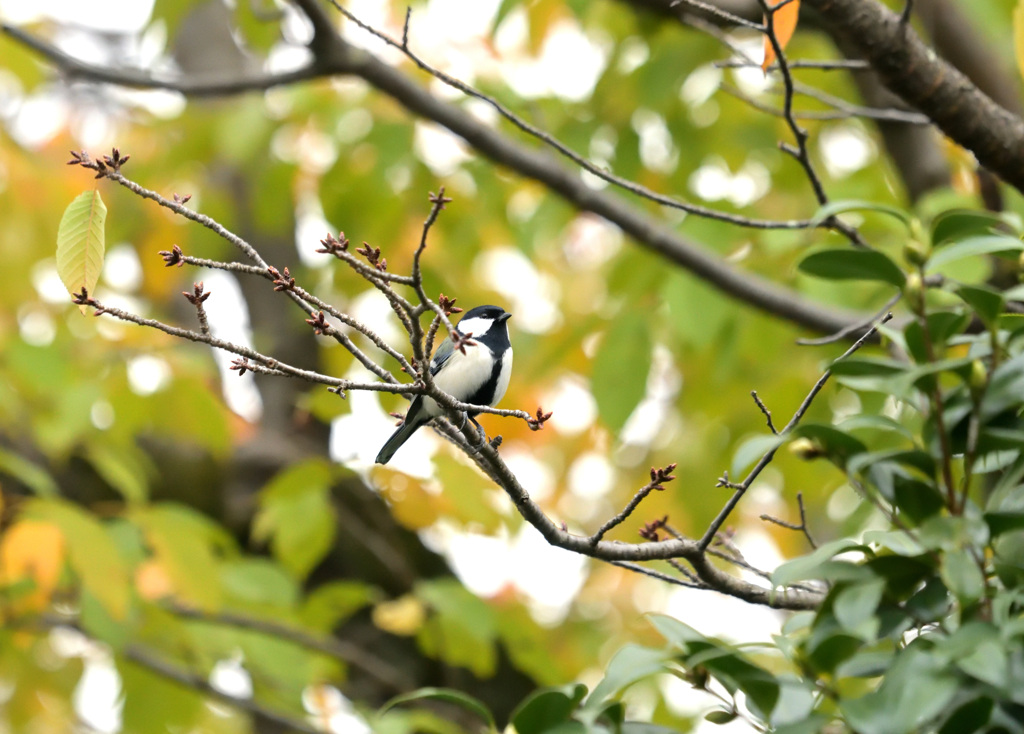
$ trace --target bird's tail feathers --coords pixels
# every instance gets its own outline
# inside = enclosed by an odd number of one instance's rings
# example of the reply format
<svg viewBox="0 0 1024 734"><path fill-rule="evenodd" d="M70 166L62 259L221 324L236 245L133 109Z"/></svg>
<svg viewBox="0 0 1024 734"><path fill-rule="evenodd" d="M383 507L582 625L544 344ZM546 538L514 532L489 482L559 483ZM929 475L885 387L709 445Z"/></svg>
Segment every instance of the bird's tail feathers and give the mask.
<svg viewBox="0 0 1024 734"><path fill-rule="evenodd" d="M423 423L408 419L408 416L406 421L402 423L387 441L380 450L374 461L378 464L387 464L396 452Z"/></svg>

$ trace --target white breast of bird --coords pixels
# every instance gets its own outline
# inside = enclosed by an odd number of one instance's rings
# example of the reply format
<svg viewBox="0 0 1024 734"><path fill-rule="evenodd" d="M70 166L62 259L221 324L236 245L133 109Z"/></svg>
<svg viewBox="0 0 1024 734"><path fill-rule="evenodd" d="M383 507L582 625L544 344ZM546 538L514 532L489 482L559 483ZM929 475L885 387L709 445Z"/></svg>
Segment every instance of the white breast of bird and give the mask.
<svg viewBox="0 0 1024 734"><path fill-rule="evenodd" d="M466 353L457 352L451 356L443 368L434 378L434 382L437 387L459 400L464 401L475 392L490 378L493 368L494 357L490 349L481 342L466 348ZM492 405L497 403L503 396L509 384L511 369L511 350L508 350L503 361ZM434 400L427 398L424 402L427 414L433 416L440 415L444 412Z"/></svg>

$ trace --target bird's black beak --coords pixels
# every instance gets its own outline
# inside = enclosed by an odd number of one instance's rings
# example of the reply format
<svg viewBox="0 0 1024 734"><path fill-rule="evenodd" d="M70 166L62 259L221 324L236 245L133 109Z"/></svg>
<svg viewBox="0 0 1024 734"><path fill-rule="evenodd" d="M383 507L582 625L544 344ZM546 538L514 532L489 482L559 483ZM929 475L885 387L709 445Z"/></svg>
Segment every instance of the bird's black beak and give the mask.
<svg viewBox="0 0 1024 734"><path fill-rule="evenodd" d="M499 318L499 322L504 322L511 318L512 314L507 312L504 312Z"/></svg>

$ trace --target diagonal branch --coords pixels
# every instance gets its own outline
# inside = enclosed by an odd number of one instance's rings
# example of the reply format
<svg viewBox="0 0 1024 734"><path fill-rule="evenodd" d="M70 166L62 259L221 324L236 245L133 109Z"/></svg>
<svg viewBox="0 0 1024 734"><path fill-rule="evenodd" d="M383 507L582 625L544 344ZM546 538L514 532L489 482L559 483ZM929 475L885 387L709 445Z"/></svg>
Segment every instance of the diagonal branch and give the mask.
<svg viewBox="0 0 1024 734"><path fill-rule="evenodd" d="M546 153L520 144L465 112L463 108L435 97L403 73L364 51L354 48L335 32L328 16L316 0L292 0L313 22L317 32L311 44L315 59L302 73L293 71L294 81L334 75L355 75L392 98L414 114L436 122L464 139L482 155L542 184L580 210L591 212L619 227L642 246L662 256L739 301L816 332L827 334L838 332L865 319L862 314L826 307L754 274L734 268L703 247L683 237L641 209L608 192L593 190L582 180L577 171L562 164ZM124 85L183 89L166 82L76 61L72 69L77 77ZM30 47L49 58L63 70L67 55L34 37ZM0 29L17 41L28 44L26 33L5 24ZM237 87L236 93L258 87Z"/></svg>

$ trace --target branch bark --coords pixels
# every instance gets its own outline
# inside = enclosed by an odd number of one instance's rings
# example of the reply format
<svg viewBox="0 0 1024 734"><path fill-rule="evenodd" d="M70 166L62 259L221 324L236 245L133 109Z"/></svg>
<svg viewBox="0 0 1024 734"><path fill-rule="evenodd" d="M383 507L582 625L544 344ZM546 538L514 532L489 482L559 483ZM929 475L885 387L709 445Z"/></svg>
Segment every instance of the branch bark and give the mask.
<svg viewBox="0 0 1024 734"><path fill-rule="evenodd" d="M874 0L807 0L806 5L819 11L823 21L834 35L842 38L872 65L888 88L909 104L930 117L947 136L975 154L980 163L1019 190L1024 191L1024 121L988 96L966 76L934 53L908 24L902 23L900 17Z"/></svg>

